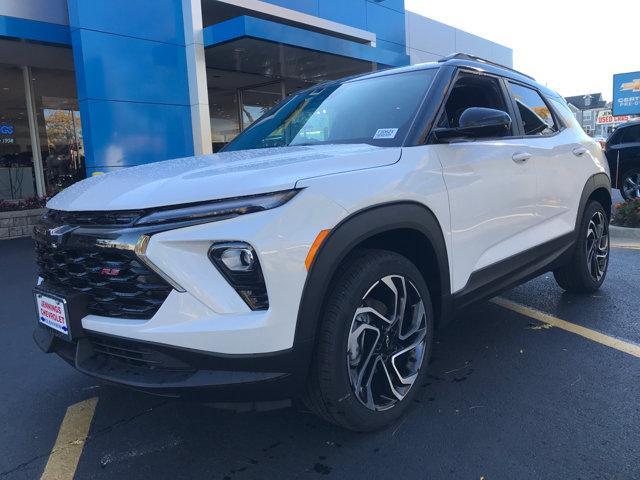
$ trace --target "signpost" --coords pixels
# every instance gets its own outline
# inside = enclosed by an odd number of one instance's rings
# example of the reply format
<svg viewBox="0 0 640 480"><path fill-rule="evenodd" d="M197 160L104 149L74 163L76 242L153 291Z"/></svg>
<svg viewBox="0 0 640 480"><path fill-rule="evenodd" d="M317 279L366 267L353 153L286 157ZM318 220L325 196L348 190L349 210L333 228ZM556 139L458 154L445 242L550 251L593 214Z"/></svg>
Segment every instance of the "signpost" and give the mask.
<svg viewBox="0 0 640 480"><path fill-rule="evenodd" d="M613 115L629 115L640 114L640 71L638 72L621 73L613 75Z"/></svg>

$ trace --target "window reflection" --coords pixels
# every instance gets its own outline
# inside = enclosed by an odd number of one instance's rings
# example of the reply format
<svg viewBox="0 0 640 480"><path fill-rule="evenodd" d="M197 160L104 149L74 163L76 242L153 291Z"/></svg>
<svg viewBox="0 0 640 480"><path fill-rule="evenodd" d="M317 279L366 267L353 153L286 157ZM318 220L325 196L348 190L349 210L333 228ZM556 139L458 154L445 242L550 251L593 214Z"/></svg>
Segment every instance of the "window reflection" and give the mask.
<svg viewBox="0 0 640 480"><path fill-rule="evenodd" d="M25 94L23 73L19 67L0 65L0 200L18 200L35 196L36 192L34 170Z"/></svg>
<svg viewBox="0 0 640 480"><path fill-rule="evenodd" d="M85 177L84 152L80 114L76 94L75 78L72 71L46 69L33 69L32 72L43 165L47 195L52 195Z"/></svg>

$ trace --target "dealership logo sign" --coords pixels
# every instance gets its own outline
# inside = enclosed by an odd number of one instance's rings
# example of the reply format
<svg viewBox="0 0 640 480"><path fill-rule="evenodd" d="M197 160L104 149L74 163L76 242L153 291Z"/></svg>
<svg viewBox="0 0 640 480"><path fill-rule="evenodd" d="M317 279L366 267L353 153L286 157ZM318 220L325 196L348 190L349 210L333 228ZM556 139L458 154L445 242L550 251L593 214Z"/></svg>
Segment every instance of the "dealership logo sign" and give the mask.
<svg viewBox="0 0 640 480"><path fill-rule="evenodd" d="M617 116L626 115L635 115L640 114L640 71L616 74L613 77L613 114Z"/></svg>
<svg viewBox="0 0 640 480"><path fill-rule="evenodd" d="M621 88L620 86L620 91L625 91L640 92L640 78L636 79L634 79L630 82L628 82L622 83Z"/></svg>

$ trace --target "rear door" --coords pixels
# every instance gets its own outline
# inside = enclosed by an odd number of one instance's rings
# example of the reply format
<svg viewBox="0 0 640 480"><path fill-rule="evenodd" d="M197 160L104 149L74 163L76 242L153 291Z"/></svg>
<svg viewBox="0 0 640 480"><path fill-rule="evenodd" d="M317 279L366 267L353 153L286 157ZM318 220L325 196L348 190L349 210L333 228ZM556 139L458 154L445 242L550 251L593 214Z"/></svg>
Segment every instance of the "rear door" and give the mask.
<svg viewBox="0 0 640 480"><path fill-rule="evenodd" d="M537 177L535 165L530 159L530 155L520 140L515 139L517 127L514 121L512 130L499 138L485 138L432 145L442 165L444 178L449 197L452 235L452 289L454 293L464 289L473 273L530 248L538 240L530 238L528 232L537 222ZM461 113L469 107L482 107L503 110L513 117L514 113L503 78L491 75L461 71L458 75L437 121L437 126L441 128L457 128Z"/></svg>
<svg viewBox="0 0 640 480"><path fill-rule="evenodd" d="M543 244L574 231L581 195L589 177L595 173L595 164L601 161L594 156L594 149L601 148L579 128L572 118L565 118L561 113L566 110L568 117L572 115L559 101L545 95L529 85L522 84L509 80L508 84L520 122L523 147L530 153L538 174L538 202L539 224L534 233L538 243Z"/></svg>

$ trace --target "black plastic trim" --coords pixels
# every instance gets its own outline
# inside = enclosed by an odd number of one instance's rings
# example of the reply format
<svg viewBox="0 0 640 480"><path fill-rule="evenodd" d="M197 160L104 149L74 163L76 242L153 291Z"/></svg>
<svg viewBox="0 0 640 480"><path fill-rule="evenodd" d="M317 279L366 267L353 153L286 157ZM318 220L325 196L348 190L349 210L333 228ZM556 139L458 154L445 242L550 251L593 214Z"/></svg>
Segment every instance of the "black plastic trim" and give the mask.
<svg viewBox="0 0 640 480"><path fill-rule="evenodd" d="M595 174L588 179L583 189L580 200L578 214L576 219L575 230L577 232L579 228L582 217L588 201L592 194L597 190L603 188L607 190L611 201L611 179L605 172L601 172L596 174Z"/></svg>
<svg viewBox="0 0 640 480"><path fill-rule="evenodd" d="M289 399L299 396L306 377L306 366L300 360L297 352L292 349L272 353L244 355L228 355L172 346L89 331L85 331L85 336L74 343L55 339L50 348L80 372L113 384L127 387L153 394L214 402L265 402ZM105 361L95 357L96 353L92 346L92 340L103 341L108 339L124 342L133 350L139 349L154 353L163 358L171 360L172 369L166 371L126 365L115 354L113 359ZM311 346L302 344L299 351L311 350ZM181 369L174 369L175 365L180 365Z"/></svg>
<svg viewBox="0 0 640 480"><path fill-rule="evenodd" d="M562 264L566 254L571 251L575 241L575 236L573 232L553 240L473 272L464 288L453 295L455 311L458 311L478 301L490 298L506 290L529 280Z"/></svg>

